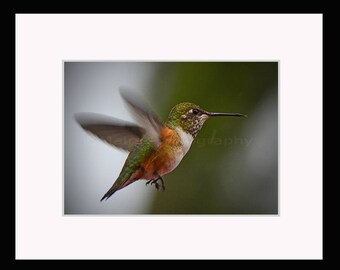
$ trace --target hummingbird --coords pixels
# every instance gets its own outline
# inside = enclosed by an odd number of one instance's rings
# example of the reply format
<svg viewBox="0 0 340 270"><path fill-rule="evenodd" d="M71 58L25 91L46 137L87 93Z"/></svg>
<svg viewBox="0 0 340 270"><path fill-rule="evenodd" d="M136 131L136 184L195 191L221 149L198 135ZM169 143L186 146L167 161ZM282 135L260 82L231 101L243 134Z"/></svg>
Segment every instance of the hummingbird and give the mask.
<svg viewBox="0 0 340 270"><path fill-rule="evenodd" d="M160 121L156 114L152 112L149 108L129 92L120 90L120 94L134 115L139 125L127 122L103 115L92 113L79 113L75 115L77 121L83 129L91 133L108 144L129 152L128 156L118 177L111 187L104 195L101 199L101 201L109 199L116 191L124 188L138 180L147 180L146 185L150 184L155 186L156 190L165 190L163 176L173 171L179 164L190 148L192 143L208 118L220 116L245 117L248 116L238 113L223 113L209 112L203 109L198 105L188 102L179 103L172 108L165 122Z"/></svg>

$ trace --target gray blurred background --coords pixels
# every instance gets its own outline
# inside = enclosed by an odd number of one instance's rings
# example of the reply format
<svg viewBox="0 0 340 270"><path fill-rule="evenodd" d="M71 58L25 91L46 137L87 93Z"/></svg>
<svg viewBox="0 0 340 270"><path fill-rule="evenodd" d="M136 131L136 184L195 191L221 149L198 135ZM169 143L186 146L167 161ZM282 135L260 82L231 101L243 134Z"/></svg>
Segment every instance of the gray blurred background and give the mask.
<svg viewBox="0 0 340 270"><path fill-rule="evenodd" d="M278 62L273 62L115 62L64 62L64 214L278 214ZM91 112L103 114L134 122L118 92L121 86L133 89L144 97L164 121L172 107L178 103L186 101L196 103L208 111L221 112L237 112L247 114L249 118L213 118L207 121L180 165L171 173L163 177L166 187L166 192L157 192L152 186L145 187L145 181L138 181L115 193L109 200L100 202L101 198L117 178L128 154L110 146L84 131L74 119L74 114L80 112Z"/></svg>

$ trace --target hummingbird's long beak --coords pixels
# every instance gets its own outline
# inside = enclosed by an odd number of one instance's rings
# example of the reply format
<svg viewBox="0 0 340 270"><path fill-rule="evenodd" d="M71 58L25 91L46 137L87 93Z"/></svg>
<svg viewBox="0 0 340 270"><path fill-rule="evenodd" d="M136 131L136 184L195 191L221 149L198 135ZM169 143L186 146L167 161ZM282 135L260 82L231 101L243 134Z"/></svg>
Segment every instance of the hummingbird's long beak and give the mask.
<svg viewBox="0 0 340 270"><path fill-rule="evenodd" d="M242 117L246 117L248 116L243 114L237 113L217 113L209 112L205 112L205 114L207 114L209 116L231 116Z"/></svg>

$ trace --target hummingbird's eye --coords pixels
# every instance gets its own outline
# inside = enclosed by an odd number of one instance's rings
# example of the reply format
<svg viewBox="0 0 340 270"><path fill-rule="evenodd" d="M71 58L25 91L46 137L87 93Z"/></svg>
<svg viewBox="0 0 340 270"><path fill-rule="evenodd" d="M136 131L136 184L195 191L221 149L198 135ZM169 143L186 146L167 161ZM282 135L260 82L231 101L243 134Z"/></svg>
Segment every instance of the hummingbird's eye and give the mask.
<svg viewBox="0 0 340 270"><path fill-rule="evenodd" d="M198 109L192 109L192 113L196 115L200 112L199 111Z"/></svg>

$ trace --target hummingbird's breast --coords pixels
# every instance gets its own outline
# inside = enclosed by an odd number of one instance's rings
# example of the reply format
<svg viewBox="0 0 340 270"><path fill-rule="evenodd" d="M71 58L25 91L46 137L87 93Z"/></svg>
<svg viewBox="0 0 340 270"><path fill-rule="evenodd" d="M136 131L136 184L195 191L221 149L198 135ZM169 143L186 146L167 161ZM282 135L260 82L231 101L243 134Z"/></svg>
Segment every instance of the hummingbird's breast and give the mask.
<svg viewBox="0 0 340 270"><path fill-rule="evenodd" d="M188 151L194 138L190 134L186 133L182 130L180 128L172 129L168 127L164 127L161 133L161 142L154 153L150 157L147 161L142 164L144 171L144 179L153 179L166 174L170 172L176 168L181 161L184 156Z"/></svg>

